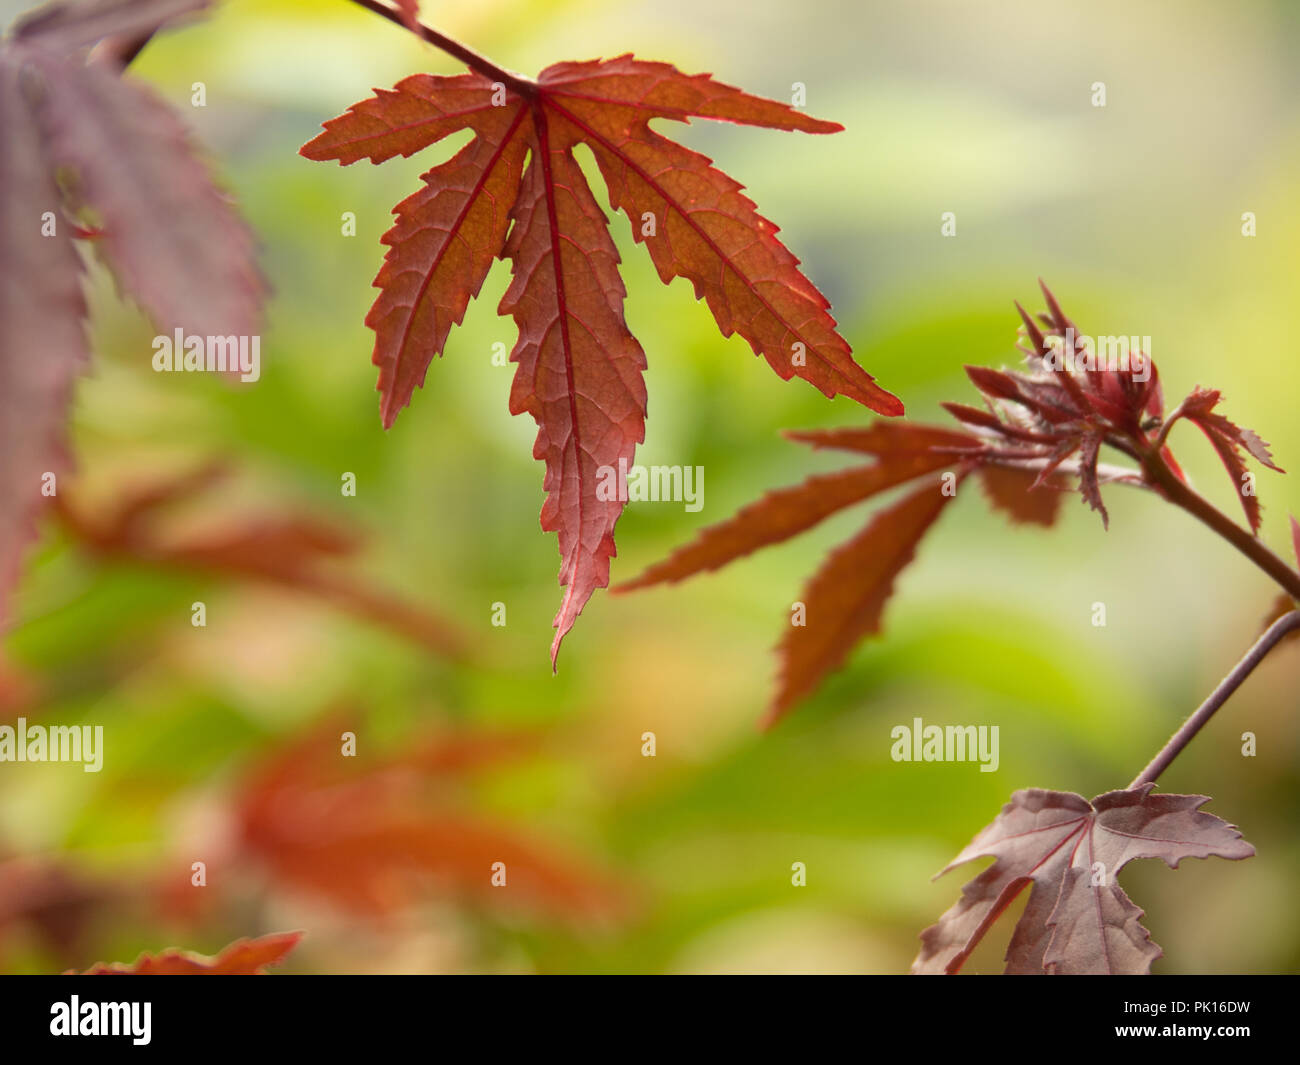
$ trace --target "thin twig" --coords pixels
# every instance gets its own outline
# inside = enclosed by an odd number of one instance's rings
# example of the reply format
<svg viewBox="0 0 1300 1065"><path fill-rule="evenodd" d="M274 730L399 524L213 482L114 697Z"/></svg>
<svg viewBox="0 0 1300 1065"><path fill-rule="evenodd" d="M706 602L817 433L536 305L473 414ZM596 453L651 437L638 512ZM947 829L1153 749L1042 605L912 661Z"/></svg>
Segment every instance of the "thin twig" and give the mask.
<svg viewBox="0 0 1300 1065"><path fill-rule="evenodd" d="M418 22L413 30L400 13L378 0L350 0L358 5L398 25L415 33L428 43L466 64L470 69L504 85L528 99L536 94L537 84L532 79L518 73L506 70L471 48Z"/></svg>
<svg viewBox="0 0 1300 1065"><path fill-rule="evenodd" d="M1130 790L1155 781L1160 775L1276 645L1288 634L1300 629L1300 610L1294 610L1274 622L1235 666L1206 700L1171 738L1151 762L1129 786Z"/></svg>

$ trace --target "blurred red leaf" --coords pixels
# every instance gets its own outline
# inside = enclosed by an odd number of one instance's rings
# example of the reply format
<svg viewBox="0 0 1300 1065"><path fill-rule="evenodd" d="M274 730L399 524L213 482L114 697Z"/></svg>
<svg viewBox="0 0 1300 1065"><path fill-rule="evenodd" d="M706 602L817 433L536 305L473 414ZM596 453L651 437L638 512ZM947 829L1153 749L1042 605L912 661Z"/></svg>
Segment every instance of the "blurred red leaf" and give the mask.
<svg viewBox="0 0 1300 1065"><path fill-rule="evenodd" d="M429 896L438 894L500 905L522 904L571 917L609 915L618 909L622 899L606 877L550 850L431 794L440 780L430 778L430 769L447 777L516 753L526 744L497 737L465 737L409 743L403 752L377 760L341 755L341 726L336 719L287 745L247 778L238 796L237 811L244 847L264 865L280 887L308 892L354 912L381 917ZM492 886L493 865L505 865L506 886Z"/></svg>
<svg viewBox="0 0 1300 1065"><path fill-rule="evenodd" d="M0 626L6 621L8 592L16 580L23 550L32 537L47 475L65 470L64 429L74 379L87 362L80 257L72 238L91 232L126 293L138 300L162 329L182 328L194 334L249 335L255 332L264 285L254 263L252 237L195 154L184 127L173 111L140 85L120 77L114 64L85 60L83 48L105 38L151 33L164 23L204 6L203 0L88 0L48 5L20 19L0 46L0 455L0 493L7 502L0 515ZM78 212L92 208L102 225L80 226Z"/></svg>
<svg viewBox="0 0 1300 1065"><path fill-rule="evenodd" d="M64 1L45 4L21 16L14 24L13 35L16 40L31 42L56 53L68 54L106 38L154 31L162 25L175 22L209 6L210 0L78 0L71 2Z"/></svg>
<svg viewBox="0 0 1300 1065"><path fill-rule="evenodd" d="M49 238L41 235L41 214L58 204L58 191L44 156L38 128L23 99L18 66L0 50L0 278L0 455L0 495L6 501L0 521L0 625L6 620L8 593L17 579L23 549L35 533L35 516L42 499L42 476L48 471L57 473L66 467L64 428L74 379L89 358L82 325L85 305L80 283L81 261L66 227Z"/></svg>
<svg viewBox="0 0 1300 1065"><path fill-rule="evenodd" d="M143 952L133 964L113 963L98 963L81 975L264 975L267 967L281 962L303 937L302 931L267 935L254 939L241 939L229 945L215 957L207 958L177 949L167 949L154 956Z"/></svg>
<svg viewBox="0 0 1300 1065"><path fill-rule="evenodd" d="M77 173L77 191L101 218L96 243L124 288L136 299L161 331L180 329L194 336L251 336L257 332L265 284L255 266L254 239L195 152L186 129L173 109L149 90L102 64L77 65L37 50L27 62L43 76L47 96L42 107L53 161Z"/></svg>
<svg viewBox="0 0 1300 1065"><path fill-rule="evenodd" d="M101 557L180 569L222 577L258 581L313 595L351 614L386 627L446 657L464 657L467 642L454 624L369 584L336 571L328 562L355 554L361 543L358 532L319 518L298 514L223 516L207 528L178 535L167 531L159 511L201 495L225 470L220 464L211 464L185 475L119 493L111 509L90 519L60 497L55 506L66 528L83 546Z"/></svg>

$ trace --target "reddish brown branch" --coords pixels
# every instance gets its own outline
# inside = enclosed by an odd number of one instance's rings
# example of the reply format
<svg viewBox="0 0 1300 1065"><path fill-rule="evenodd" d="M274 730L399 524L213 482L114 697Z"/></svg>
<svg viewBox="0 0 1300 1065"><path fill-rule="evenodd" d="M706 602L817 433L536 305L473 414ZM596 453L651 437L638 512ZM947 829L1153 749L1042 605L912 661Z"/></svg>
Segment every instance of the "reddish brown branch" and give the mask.
<svg viewBox="0 0 1300 1065"><path fill-rule="evenodd" d="M536 82L526 76L506 70L473 49L445 35L422 24L417 23L418 29L411 30L425 41L462 62L472 70L502 84L526 98L532 98L536 91ZM360 6L406 29L411 29L400 13L379 0L350 0Z"/></svg>
<svg viewBox="0 0 1300 1065"><path fill-rule="evenodd" d="M1300 603L1300 573L1290 567L1260 539L1234 521L1190 487L1174 473L1165 460L1159 448L1154 447L1141 456L1143 470L1149 480L1160 489L1166 499L1187 512L1209 527L1264 571L1293 599Z"/></svg>

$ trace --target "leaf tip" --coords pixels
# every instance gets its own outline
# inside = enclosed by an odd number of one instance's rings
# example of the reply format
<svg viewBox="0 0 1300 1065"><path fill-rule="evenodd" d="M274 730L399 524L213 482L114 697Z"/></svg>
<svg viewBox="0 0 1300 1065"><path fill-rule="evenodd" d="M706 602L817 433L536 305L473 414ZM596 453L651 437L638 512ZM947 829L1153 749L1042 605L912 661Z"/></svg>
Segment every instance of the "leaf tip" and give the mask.
<svg viewBox="0 0 1300 1065"><path fill-rule="evenodd" d="M905 406L899 398L875 383L868 375L865 387L855 387L844 392L861 405L884 417L902 417L905 413Z"/></svg>
<svg viewBox="0 0 1300 1065"><path fill-rule="evenodd" d="M885 417L901 417L905 415L905 405L899 398L882 390L883 395L881 401L873 409Z"/></svg>

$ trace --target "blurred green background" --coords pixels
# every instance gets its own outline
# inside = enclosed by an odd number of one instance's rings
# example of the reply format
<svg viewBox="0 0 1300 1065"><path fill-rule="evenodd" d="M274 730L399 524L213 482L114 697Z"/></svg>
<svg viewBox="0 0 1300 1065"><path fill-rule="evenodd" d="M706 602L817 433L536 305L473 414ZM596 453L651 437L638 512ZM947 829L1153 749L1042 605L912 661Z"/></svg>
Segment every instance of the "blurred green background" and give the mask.
<svg viewBox="0 0 1300 1065"><path fill-rule="evenodd" d="M95 561L48 525L16 597L20 620L5 642L9 718L105 726L105 769L7 764L0 768L0 855L15 869L38 861L114 890L79 908L73 936L45 936L27 906L0 903L0 968L49 972L178 944L211 953L235 937L298 927L309 933L283 971L906 972L920 932L956 899L967 870L929 880L1020 786L1094 793L1125 785L1253 640L1275 594L1264 576L1186 516L1126 488L1109 489L1110 532L1073 496L1054 531L1010 527L974 497L949 510L901 581L885 629L774 732L757 731L775 671L770 650L816 563L870 513L858 508L789 543L680 586L590 601L550 676L550 622L560 598L556 541L538 528L543 468L529 456L536 426L506 411L512 368L492 365L493 344L514 344L513 323L494 314L509 273L500 263L397 426L381 430L366 315L391 209L459 140L381 167L313 164L296 154L324 120L412 71L455 72L457 64L344 0L230 0L208 21L155 39L131 68L184 114L257 233L271 285L261 380L252 386L150 372L152 327L93 269L94 369L77 389L74 490L89 498L221 455L235 464L244 497L361 526L370 536L355 571L452 620L468 635L476 660L453 665L415 644L289 591ZM972 401L963 363L1014 363L1015 299L1037 308L1042 275L1086 333L1150 334L1170 406L1198 383L1224 390L1227 415L1268 439L1281 466L1300 465L1299 369L1287 335L1299 282L1300 8L1290 3L805 2L425 0L423 19L517 71L630 51L784 100L803 81L810 113L844 123L846 132L821 138L713 124L659 125L741 180L828 297L859 361L920 420L945 422L940 400ZM527 731L534 749L457 780L455 807L592 868L623 902L612 917L430 886L412 905L380 917L345 910L235 862L202 889L188 889L191 863L216 850L245 770L342 706L366 748L400 752L414 737ZM1214 795L1210 810L1239 825L1259 853L1248 862L1135 863L1121 877L1165 954L1157 973L1300 970L1298 653L1281 649L1162 778L1164 788ZM625 261L628 321L649 357L647 438L637 461L705 467L705 509L632 503L620 521L613 580L626 579L766 490L845 463L781 439L779 429L863 423L867 412L774 375L737 336L724 341L684 280L663 287L621 215L612 224ZM892 763L889 729L918 715L929 724L998 724L1002 765ZM1228 509L1231 485L1201 435L1179 428L1172 440L1196 485ZM1297 483L1263 470L1264 538L1288 557L1287 512L1300 511ZM214 896L197 917L150 903L157 884ZM1006 921L968 968L996 972L1011 928ZM190 627L193 600L208 602L207 628ZM943 211L957 213L957 237L939 235ZM207 107L189 106L193 82L206 83ZM1258 735L1257 757L1240 755L1244 730ZM356 498L339 495L343 472L357 474ZM644 731L657 733L657 757L640 756ZM1244 211L1257 214L1258 236L1240 235ZM791 863L806 863L807 886L791 886ZM344 211L356 212L356 237L339 233ZM1106 603L1107 626L1092 626L1092 603ZM1105 82L1107 106L1092 107L1093 82ZM491 625L493 603L507 604L507 626Z"/></svg>

